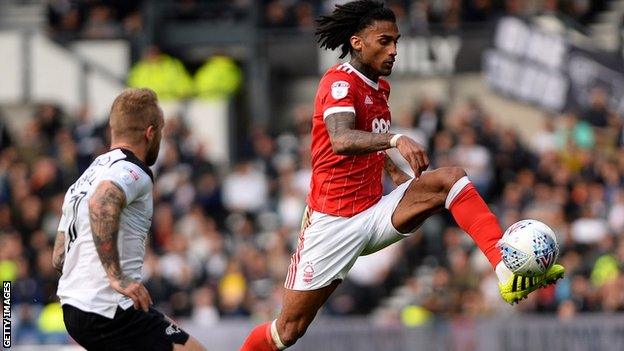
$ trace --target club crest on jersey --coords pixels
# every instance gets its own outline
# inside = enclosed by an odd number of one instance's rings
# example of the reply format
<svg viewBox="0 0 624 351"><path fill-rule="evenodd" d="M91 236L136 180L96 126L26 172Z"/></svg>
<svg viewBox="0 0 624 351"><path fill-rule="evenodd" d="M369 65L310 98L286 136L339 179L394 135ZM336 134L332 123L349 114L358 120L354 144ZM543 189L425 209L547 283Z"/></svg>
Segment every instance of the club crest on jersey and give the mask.
<svg viewBox="0 0 624 351"><path fill-rule="evenodd" d="M306 283L311 283L314 277L315 269L314 271L313 263L311 262L307 262L304 268L303 273L303 281Z"/></svg>
<svg viewBox="0 0 624 351"><path fill-rule="evenodd" d="M337 81L331 84L331 93L333 98L337 100L341 99L347 96L349 87L349 83L345 81Z"/></svg>

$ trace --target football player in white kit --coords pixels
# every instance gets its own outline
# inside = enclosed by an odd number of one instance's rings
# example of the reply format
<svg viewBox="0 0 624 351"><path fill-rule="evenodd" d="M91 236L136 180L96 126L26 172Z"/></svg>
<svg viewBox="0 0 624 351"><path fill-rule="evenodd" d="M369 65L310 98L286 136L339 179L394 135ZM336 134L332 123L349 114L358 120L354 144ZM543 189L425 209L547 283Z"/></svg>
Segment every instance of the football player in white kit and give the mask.
<svg viewBox="0 0 624 351"><path fill-rule="evenodd" d="M69 189L65 195L60 222L54 248L53 265L61 274L57 293L63 307L64 321L69 334L82 346L89 350L204 350L200 343L151 306L151 298L141 279L146 237L150 228L153 210L153 175L148 166L153 165L158 155L164 121L155 93L148 89L126 89L114 101L110 112L111 150L99 156Z"/></svg>

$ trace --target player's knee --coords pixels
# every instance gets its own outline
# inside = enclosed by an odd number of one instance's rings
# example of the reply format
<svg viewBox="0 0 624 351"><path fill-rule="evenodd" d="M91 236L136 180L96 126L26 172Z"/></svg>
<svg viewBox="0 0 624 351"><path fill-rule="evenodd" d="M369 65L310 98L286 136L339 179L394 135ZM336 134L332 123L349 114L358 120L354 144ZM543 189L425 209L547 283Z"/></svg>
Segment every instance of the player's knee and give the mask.
<svg viewBox="0 0 624 351"><path fill-rule="evenodd" d="M307 329L308 325L302 320L294 320L292 321L287 321L282 329L283 330L279 330L279 335L281 340L284 345L290 346L296 343L296 341L304 335Z"/></svg>
<svg viewBox="0 0 624 351"><path fill-rule="evenodd" d="M461 178L466 176L466 173L464 169L460 167L445 167L439 169L440 173L440 190L444 195L448 194L455 183Z"/></svg>

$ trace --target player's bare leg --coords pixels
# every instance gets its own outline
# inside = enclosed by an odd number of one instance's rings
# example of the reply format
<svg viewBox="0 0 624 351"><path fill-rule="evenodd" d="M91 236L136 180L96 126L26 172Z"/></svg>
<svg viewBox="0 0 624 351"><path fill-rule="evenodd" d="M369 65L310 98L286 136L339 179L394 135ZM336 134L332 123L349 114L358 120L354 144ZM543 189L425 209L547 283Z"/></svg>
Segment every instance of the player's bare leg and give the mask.
<svg viewBox="0 0 624 351"><path fill-rule="evenodd" d="M396 208L392 216L392 223L396 229L403 233L409 233L419 226L428 218L435 213L444 209L446 199L451 188L457 181L466 175L463 169L456 167L446 167L423 173L418 180L413 180L406 191Z"/></svg>
<svg viewBox="0 0 624 351"><path fill-rule="evenodd" d="M328 286L317 290L309 291L300 291L285 289L282 310L276 321L278 334L281 340L286 346L290 346L296 342L305 332L315 317L318 311L337 287L341 281L335 280Z"/></svg>
<svg viewBox="0 0 624 351"><path fill-rule="evenodd" d="M177 344L173 343L173 349L177 351L207 351L205 347L196 339L192 336L189 336L189 338L184 345ZM177 321L176 323L172 318L167 315L164 315L165 319L171 323L175 325L177 325Z"/></svg>
<svg viewBox="0 0 624 351"><path fill-rule="evenodd" d="M206 348L201 345L198 340L191 336L190 336L186 343L184 345L174 344L173 350L178 351L207 351Z"/></svg>
<svg viewBox="0 0 624 351"><path fill-rule="evenodd" d="M445 208L449 209L459 226L470 235L495 269L501 260L501 254L496 245L503 232L498 223L497 219L487 206L467 177L465 171L458 167L445 167L421 174L419 179L412 181L392 215L392 224L400 231L406 233L411 231L417 227L432 214Z"/></svg>
<svg viewBox="0 0 624 351"><path fill-rule="evenodd" d="M271 322L256 327L245 341L240 351L265 351L279 350L292 345L300 338L304 335L308 327L314 319L318 311L341 282L339 280L335 280L328 286L316 290L306 291L299 291L287 289L284 290L282 309L273 326Z"/></svg>

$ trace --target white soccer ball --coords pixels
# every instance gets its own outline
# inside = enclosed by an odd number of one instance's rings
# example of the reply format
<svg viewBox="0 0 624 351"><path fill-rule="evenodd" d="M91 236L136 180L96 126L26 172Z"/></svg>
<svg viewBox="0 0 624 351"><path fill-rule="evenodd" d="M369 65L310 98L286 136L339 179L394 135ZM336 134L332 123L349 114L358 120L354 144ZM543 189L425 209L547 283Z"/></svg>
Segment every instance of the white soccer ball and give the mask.
<svg viewBox="0 0 624 351"><path fill-rule="evenodd" d="M556 262L559 254L559 248L553 230L545 224L539 221L531 219L527 219L518 222L510 226L505 232L499 243L504 264L514 273L523 276L535 276L543 274Z"/></svg>

